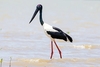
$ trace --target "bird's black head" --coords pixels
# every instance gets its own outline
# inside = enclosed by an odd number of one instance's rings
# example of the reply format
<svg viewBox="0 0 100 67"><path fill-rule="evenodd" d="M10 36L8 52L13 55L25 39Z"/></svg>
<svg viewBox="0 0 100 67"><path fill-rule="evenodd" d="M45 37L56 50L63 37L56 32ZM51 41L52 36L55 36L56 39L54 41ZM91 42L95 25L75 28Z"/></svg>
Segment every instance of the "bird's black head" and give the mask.
<svg viewBox="0 0 100 67"><path fill-rule="evenodd" d="M42 5L40 4L39 4L35 7L39 10L43 9L42 8Z"/></svg>
<svg viewBox="0 0 100 67"><path fill-rule="evenodd" d="M39 11L43 10L42 9L42 5L40 4L39 3L36 7L36 9L29 23L31 23L34 18L38 12Z"/></svg>

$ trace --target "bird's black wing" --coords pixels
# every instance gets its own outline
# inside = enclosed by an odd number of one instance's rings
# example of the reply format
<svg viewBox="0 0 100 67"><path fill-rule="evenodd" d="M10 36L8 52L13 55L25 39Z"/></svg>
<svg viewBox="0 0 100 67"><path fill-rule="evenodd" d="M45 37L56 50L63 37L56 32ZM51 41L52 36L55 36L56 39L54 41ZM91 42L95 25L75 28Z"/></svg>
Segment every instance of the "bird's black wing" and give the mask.
<svg viewBox="0 0 100 67"><path fill-rule="evenodd" d="M56 27L54 27L52 28L60 32L61 33L62 33L64 32L60 29Z"/></svg>
<svg viewBox="0 0 100 67"><path fill-rule="evenodd" d="M48 34L54 39L62 39L66 41L67 41L66 37L63 33L59 32L47 31Z"/></svg>
<svg viewBox="0 0 100 67"><path fill-rule="evenodd" d="M65 38L68 38L71 43L73 41L72 37L71 37L67 34L65 33L60 29L56 27L54 27L52 28L58 31L64 35L67 37ZM67 41L67 40L68 39L64 40Z"/></svg>
<svg viewBox="0 0 100 67"><path fill-rule="evenodd" d="M66 41L67 41L66 37L67 36L63 34L63 31L58 28L54 27L51 27L56 31L47 31L47 32L52 38L57 39L62 39Z"/></svg>
<svg viewBox="0 0 100 67"><path fill-rule="evenodd" d="M71 38L68 34L65 33L66 36L70 42L73 42L72 36Z"/></svg>

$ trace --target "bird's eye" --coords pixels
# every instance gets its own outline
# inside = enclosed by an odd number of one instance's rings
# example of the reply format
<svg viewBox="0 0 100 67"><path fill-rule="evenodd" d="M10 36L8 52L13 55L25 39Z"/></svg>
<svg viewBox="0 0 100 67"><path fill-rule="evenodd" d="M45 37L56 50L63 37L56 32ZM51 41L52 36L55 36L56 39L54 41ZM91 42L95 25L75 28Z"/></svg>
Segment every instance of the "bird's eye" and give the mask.
<svg viewBox="0 0 100 67"><path fill-rule="evenodd" d="M41 4L39 7L40 8L42 8Z"/></svg>

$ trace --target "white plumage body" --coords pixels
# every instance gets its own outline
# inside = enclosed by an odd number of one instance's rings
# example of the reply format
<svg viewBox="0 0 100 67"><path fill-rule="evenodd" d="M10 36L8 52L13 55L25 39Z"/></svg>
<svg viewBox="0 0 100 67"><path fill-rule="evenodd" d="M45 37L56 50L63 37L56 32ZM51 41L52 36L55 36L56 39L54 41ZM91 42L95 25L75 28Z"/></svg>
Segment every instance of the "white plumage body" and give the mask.
<svg viewBox="0 0 100 67"><path fill-rule="evenodd" d="M46 23L44 23L43 26L45 33L51 40L55 40L47 33L47 31L58 32L57 30L54 30L52 26Z"/></svg>
<svg viewBox="0 0 100 67"><path fill-rule="evenodd" d="M52 26L46 23L44 23L43 26L44 30L48 31L57 32L59 31L55 30L54 30Z"/></svg>

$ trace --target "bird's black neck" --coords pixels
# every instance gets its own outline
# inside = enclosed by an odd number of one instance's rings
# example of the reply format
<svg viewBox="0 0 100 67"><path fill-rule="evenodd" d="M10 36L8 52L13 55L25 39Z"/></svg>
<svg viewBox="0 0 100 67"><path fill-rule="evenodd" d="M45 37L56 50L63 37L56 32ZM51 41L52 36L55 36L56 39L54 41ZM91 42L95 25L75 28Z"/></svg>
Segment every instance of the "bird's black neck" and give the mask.
<svg viewBox="0 0 100 67"><path fill-rule="evenodd" d="M45 24L44 23L43 19L42 18L42 8L40 11L40 19L39 17L41 25Z"/></svg>

